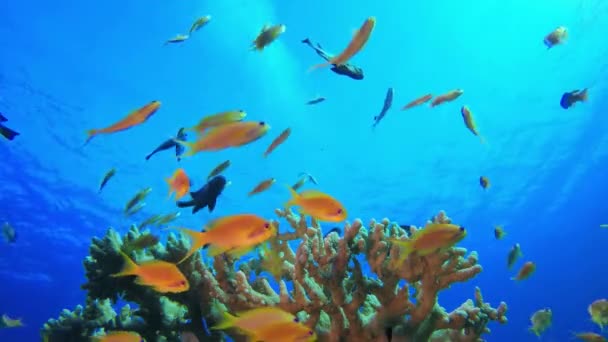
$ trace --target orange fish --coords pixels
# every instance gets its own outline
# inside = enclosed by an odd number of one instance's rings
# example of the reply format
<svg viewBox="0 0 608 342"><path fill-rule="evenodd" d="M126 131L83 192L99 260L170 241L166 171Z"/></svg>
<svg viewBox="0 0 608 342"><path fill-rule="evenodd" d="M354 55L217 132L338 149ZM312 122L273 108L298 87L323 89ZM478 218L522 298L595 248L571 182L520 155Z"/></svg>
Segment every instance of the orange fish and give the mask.
<svg viewBox="0 0 608 342"><path fill-rule="evenodd" d="M399 262L406 260L408 256L414 252L421 256L425 256L437 251L451 247L463 239L466 235L466 231L464 227L453 224L435 223L429 223L422 229L418 230L406 240L396 239L389 239L394 243L398 245L401 249L399 257Z"/></svg>
<svg viewBox="0 0 608 342"><path fill-rule="evenodd" d="M252 190L248 193L248 196L251 196L258 193L262 192L266 190L275 183L276 179L275 178L271 178L261 182Z"/></svg>
<svg viewBox="0 0 608 342"><path fill-rule="evenodd" d="M137 276L135 283L140 285L152 287L156 291L162 293L178 293L186 291L190 288L187 280L175 264L159 260L151 260L143 262L139 265L135 263L124 253L120 252L124 260L124 265L122 269L119 273L113 274L110 276L115 277L129 276L133 275Z"/></svg>
<svg viewBox="0 0 608 342"><path fill-rule="evenodd" d="M268 306L266 307L261 307L238 313L236 317L227 312L223 312L221 321L215 326L210 329L221 330L232 328L234 327L249 333L254 333L262 328L282 323L297 322L296 316L277 307Z"/></svg>
<svg viewBox="0 0 608 342"><path fill-rule="evenodd" d="M474 135L479 137L482 143L484 143L485 139L480 135L475 121L473 117L472 113L469 108L466 105L461 108L461 114L463 118L465 125Z"/></svg>
<svg viewBox="0 0 608 342"><path fill-rule="evenodd" d="M465 92L461 89L455 89L445 94L438 96L432 101L430 106L433 107L437 106L446 102L448 102L452 101L456 99L464 93Z"/></svg>
<svg viewBox="0 0 608 342"><path fill-rule="evenodd" d="M401 110L406 110L416 106L418 106L427 102L432 99L432 94L429 94L425 95L412 101L404 106L403 106Z"/></svg>
<svg viewBox="0 0 608 342"><path fill-rule="evenodd" d="M320 68L332 65L343 65L347 63L353 56L363 49L369 38L375 26L376 22L376 18L372 16L366 19L360 29L356 31L352 39L344 51L330 59L325 63L315 65L310 68L309 71Z"/></svg>
<svg viewBox="0 0 608 342"><path fill-rule="evenodd" d="M347 211L339 201L329 195L317 190L305 190L299 194L292 188L288 186L290 192L292 197L285 205L285 207L300 206L300 213L313 217L319 221L334 222L340 222L345 220L347 216Z"/></svg>
<svg viewBox="0 0 608 342"><path fill-rule="evenodd" d="M247 115L245 111L241 110L234 110L222 112L207 116L200 120L196 125L186 130L191 131L195 131L199 134L203 134L205 130L214 127L219 126L230 123L242 121Z"/></svg>
<svg viewBox="0 0 608 342"><path fill-rule="evenodd" d="M184 196L189 193L190 187L190 181L183 168L178 168L174 173L172 177L166 179L167 184L168 182L169 188L169 197L175 192L175 200L178 200Z"/></svg>
<svg viewBox="0 0 608 342"><path fill-rule="evenodd" d="M254 341L275 342L295 341L300 342L312 342L317 341L315 331L303 324L298 322L284 322L270 325L266 325L262 328L256 330L254 334L251 334Z"/></svg>
<svg viewBox="0 0 608 342"><path fill-rule="evenodd" d="M147 120L160 108L161 102L159 101L152 101L146 105L134 111L129 114L124 118L118 122L108 127L101 129L92 129L87 131L87 139L85 143L86 145L94 136L101 134L107 134L119 132L144 123Z"/></svg>
<svg viewBox="0 0 608 342"><path fill-rule="evenodd" d="M191 156L202 151L216 151L226 149L232 147L238 147L256 141L266 134L271 127L263 121L248 121L246 122L234 122L214 127L210 131L195 142L191 142L176 140L176 142L190 148L182 157Z"/></svg>
<svg viewBox="0 0 608 342"><path fill-rule="evenodd" d="M207 255L214 256L224 253L228 253L234 256L239 256L245 254L258 244L262 243L277 234L275 225L261 217L253 214L239 214L216 219L212 221L206 226L207 230L199 232L183 228L178 229L188 235L191 239L191 247L179 263L185 260L202 247L210 246Z"/></svg>
<svg viewBox="0 0 608 342"><path fill-rule="evenodd" d="M275 138L271 144L267 149L264 154L264 157L266 157L275 149L280 145L290 136L291 130L290 128L286 128L277 138Z"/></svg>
<svg viewBox="0 0 608 342"><path fill-rule="evenodd" d="M517 281L524 280L528 278L535 272L536 268L536 264L528 260L521 268L516 276L511 278L511 280L515 280Z"/></svg>
<svg viewBox="0 0 608 342"><path fill-rule="evenodd" d="M603 336L596 333L590 332L583 332L581 333L574 333L574 337L578 338L579 340L589 342L606 342L607 340Z"/></svg>
<svg viewBox="0 0 608 342"><path fill-rule="evenodd" d="M92 336L92 340L96 342L138 342L142 341L142 337L138 333L134 332L126 331L112 331L100 336Z"/></svg>

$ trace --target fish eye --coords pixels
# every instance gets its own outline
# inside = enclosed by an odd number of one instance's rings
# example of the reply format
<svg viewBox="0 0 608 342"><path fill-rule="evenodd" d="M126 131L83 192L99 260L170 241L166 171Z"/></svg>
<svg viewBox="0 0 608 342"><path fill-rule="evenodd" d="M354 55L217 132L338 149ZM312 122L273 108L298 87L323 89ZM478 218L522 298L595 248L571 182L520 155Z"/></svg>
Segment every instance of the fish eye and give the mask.
<svg viewBox="0 0 608 342"><path fill-rule="evenodd" d="M300 321L298 317L296 317L292 320L294 321L292 322L299 323L299 321Z"/></svg>
<svg viewBox="0 0 608 342"><path fill-rule="evenodd" d="M260 126L264 126L265 124L265 122L264 121L260 121L259 124Z"/></svg>
<svg viewBox="0 0 608 342"><path fill-rule="evenodd" d="M186 281L182 280L180 283L180 285L186 285Z"/></svg>
<svg viewBox="0 0 608 342"><path fill-rule="evenodd" d="M311 329L308 333L311 337L314 333Z"/></svg>
<svg viewBox="0 0 608 342"><path fill-rule="evenodd" d="M459 228L460 232L464 232L465 231L465 227L463 226L462 226Z"/></svg>
<svg viewBox="0 0 608 342"><path fill-rule="evenodd" d="M341 208L337 210L337 214L342 214L343 212L343 211Z"/></svg>
<svg viewBox="0 0 608 342"><path fill-rule="evenodd" d="M264 226L265 229L269 229L270 228L270 224L269 223L265 223Z"/></svg>

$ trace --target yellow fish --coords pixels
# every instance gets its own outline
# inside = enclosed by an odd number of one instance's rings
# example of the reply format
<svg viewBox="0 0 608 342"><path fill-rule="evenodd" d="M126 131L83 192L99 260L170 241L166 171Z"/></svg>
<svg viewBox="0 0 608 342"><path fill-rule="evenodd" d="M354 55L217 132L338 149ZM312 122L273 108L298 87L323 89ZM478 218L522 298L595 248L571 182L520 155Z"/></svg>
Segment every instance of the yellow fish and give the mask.
<svg viewBox="0 0 608 342"><path fill-rule="evenodd" d="M265 135L270 128L268 124L262 121L249 121L247 122L234 122L215 127L195 142L177 141L176 142L189 148L189 150L182 156L187 157L202 151L217 151L229 148L242 146L253 142Z"/></svg>
<svg viewBox="0 0 608 342"><path fill-rule="evenodd" d="M276 182L276 178L271 178L261 182L253 189L248 193L248 196L253 196L251 195L257 194L264 191L268 189Z"/></svg>
<svg viewBox="0 0 608 342"><path fill-rule="evenodd" d="M286 26L281 24L277 25L271 26L267 24L263 26L257 37L255 39L252 44L251 50L263 51L265 47L266 47L276 40L278 37L286 31Z"/></svg>
<svg viewBox="0 0 608 342"><path fill-rule="evenodd" d="M202 17L201 17L194 21L189 31L190 36L192 33L197 31L206 25L211 21L211 15L207 15Z"/></svg>
<svg viewBox="0 0 608 342"><path fill-rule="evenodd" d="M134 332L126 331L112 331L100 336L93 336L91 341L98 342L138 342L142 341L142 337L138 333Z"/></svg>
<svg viewBox="0 0 608 342"><path fill-rule="evenodd" d="M599 325L600 329L604 330L603 329L605 325L608 325L608 300L604 299L599 299L590 304L588 308L589 313L593 322Z"/></svg>
<svg viewBox="0 0 608 342"><path fill-rule="evenodd" d="M317 190L306 190L298 194L293 188L288 186L290 192L292 197L285 205L286 209L292 206L300 206L301 213L312 217L319 221L332 222L340 222L345 220L347 216L347 212L343 205L336 199L327 194Z"/></svg>
<svg viewBox="0 0 608 342"><path fill-rule="evenodd" d="M224 253L228 253L234 256L239 256L246 253L259 244L264 242L276 234L277 228L269 221L263 218L253 214L242 214L236 215L228 216L211 221L207 226L207 230L202 232L195 231L183 228L178 229L188 235L191 239L191 247L187 253L179 263L185 260L202 247L210 246L208 253L209 256L215 256Z"/></svg>
<svg viewBox="0 0 608 342"><path fill-rule="evenodd" d="M532 325L528 330L533 333L538 337L546 330L551 326L552 322L552 312L550 308L547 308L536 311L530 318Z"/></svg>
<svg viewBox="0 0 608 342"><path fill-rule="evenodd" d="M411 254L415 252L420 256L424 256L430 254L439 250L451 247L463 239L466 235L466 231L464 227L453 224L435 223L428 223L423 229L419 230L412 234L408 240L402 240L394 238L389 240L398 245L401 249L398 262L403 262Z"/></svg>
<svg viewBox="0 0 608 342"><path fill-rule="evenodd" d="M23 327L24 325L21 319L13 319L8 316L4 313L0 318L0 328L10 328Z"/></svg>
<svg viewBox="0 0 608 342"><path fill-rule="evenodd" d="M485 143L485 138L484 138L480 135L475 121L473 117L473 115L469 108L466 105L461 108L461 114L463 118L465 126L476 136L480 138L481 143Z"/></svg>
<svg viewBox="0 0 608 342"><path fill-rule="evenodd" d="M285 322L265 326L265 327L257 330L251 335L255 341L274 342L285 342L289 341L306 342L313 342L317 339L315 331L303 324L296 322Z"/></svg>
<svg viewBox="0 0 608 342"><path fill-rule="evenodd" d="M187 129L189 131L195 131L199 134L203 134L206 130L210 128L219 126L230 123L242 121L247 115L245 111L238 109L240 110L235 110L222 112L210 115L205 117L198 122L197 125Z"/></svg>

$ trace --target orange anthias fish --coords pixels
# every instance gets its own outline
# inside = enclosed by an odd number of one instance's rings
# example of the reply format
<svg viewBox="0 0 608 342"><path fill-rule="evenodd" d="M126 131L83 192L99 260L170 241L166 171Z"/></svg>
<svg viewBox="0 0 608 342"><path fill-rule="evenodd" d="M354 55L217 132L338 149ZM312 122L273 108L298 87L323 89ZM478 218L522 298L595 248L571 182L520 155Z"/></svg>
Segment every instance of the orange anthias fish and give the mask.
<svg viewBox="0 0 608 342"><path fill-rule="evenodd" d="M239 122L243 120L247 115L245 111L241 110L235 110L229 111L222 112L207 116L202 119L194 126L187 129L187 131L195 131L199 134L203 134L207 129L214 127L219 126L230 123Z"/></svg>
<svg viewBox="0 0 608 342"><path fill-rule="evenodd" d="M599 325L600 329L604 330L604 326L608 325L608 300L604 299L599 299L590 304L588 308L589 313L593 322Z"/></svg>
<svg viewBox="0 0 608 342"><path fill-rule="evenodd" d="M289 137L291 133L291 129L287 128L276 138L273 141L267 149L264 154L264 157L266 157L275 149L284 142Z"/></svg>
<svg viewBox="0 0 608 342"><path fill-rule="evenodd" d="M138 276L134 283L141 285L152 287L156 291L162 293L180 293L189 290L189 284L186 278L177 267L175 264L159 260L154 260L146 261L138 265L131 260L126 254L120 252L124 260L124 265L122 269L119 273L113 274L110 276L115 277L129 276L133 275Z"/></svg>
<svg viewBox="0 0 608 342"><path fill-rule="evenodd" d="M463 118L465 125L474 135L479 137L481 142L484 143L485 139L480 135L475 121L473 117L472 113L469 108L466 105L461 108L461 114Z"/></svg>
<svg viewBox="0 0 608 342"><path fill-rule="evenodd" d="M317 190L305 190L299 194L292 188L288 186L290 192L292 197L285 205L285 207L300 206L301 213L312 217L319 221L332 222L340 222L345 220L347 216L347 212L343 205L336 199L327 194L324 193Z"/></svg>
<svg viewBox="0 0 608 342"><path fill-rule="evenodd" d="M237 328L250 334L255 332L265 327L283 323L297 322L296 316L277 307L267 306L269 307L261 307L238 313L236 317L227 312L223 312L221 321L217 325L212 327L213 330L221 330L233 328Z"/></svg>
<svg viewBox="0 0 608 342"><path fill-rule="evenodd" d="M465 92L461 89L455 89L445 94L438 96L432 101L430 106L433 107L437 106L446 102L448 102L452 101L456 99L464 93Z"/></svg>
<svg viewBox="0 0 608 342"><path fill-rule="evenodd" d="M511 280L522 281L520 280L525 280L531 276L535 271L536 267L535 263L528 261L521 268L516 276L511 278Z"/></svg>
<svg viewBox="0 0 608 342"><path fill-rule="evenodd" d="M268 189L276 182L276 178L271 178L261 182L252 190L248 193L248 196L253 196L251 195L257 194L264 191Z"/></svg>
<svg viewBox="0 0 608 342"><path fill-rule="evenodd" d="M178 168L174 173L172 177L165 179L169 186L169 197L175 192L175 200L178 200L184 196L189 193L190 187L190 180L187 175L183 168Z"/></svg>
<svg viewBox="0 0 608 342"><path fill-rule="evenodd" d="M345 50L338 55L334 56L325 63L315 65L310 68L309 71L316 69L332 65L343 65L347 63L353 56L363 49L369 38L375 26L376 22L376 18L372 16L366 19L360 29L356 31L353 38L348 45Z"/></svg>
<svg viewBox="0 0 608 342"><path fill-rule="evenodd" d="M408 240L391 239L392 242L398 245L401 249L398 261L401 262L405 261L409 255L415 252L421 256L428 255L439 250L451 247L463 239L466 235L466 231L464 227L453 224L435 223L428 223L423 229L419 230L412 234Z"/></svg>
<svg viewBox="0 0 608 342"><path fill-rule="evenodd" d="M23 327L24 325L21 319L13 319L8 316L9 315L3 314L0 318L0 328L12 328Z"/></svg>
<svg viewBox="0 0 608 342"><path fill-rule="evenodd" d="M210 246L207 255L214 256L224 253L228 253L234 256L239 256L245 254L257 245L264 242L276 234L277 227L269 221L263 218L253 214L239 214L216 219L210 222L206 227L206 231L199 232L183 228L179 228L180 231L188 235L191 239L191 247L183 258L177 263L181 263L202 247Z"/></svg>
<svg viewBox="0 0 608 342"><path fill-rule="evenodd" d="M403 106L401 110L406 110L411 108L417 106L421 105L427 102L432 99L432 94L427 94L423 96L412 101L404 106Z"/></svg>
<svg viewBox="0 0 608 342"><path fill-rule="evenodd" d="M257 329L254 334L250 334L255 341L274 342L296 341L299 342L314 342L317 338L314 330L303 324L298 322L286 322L263 326L261 329Z"/></svg>
<svg viewBox="0 0 608 342"><path fill-rule="evenodd" d="M142 341L142 337L138 333L134 332L126 331L113 331L104 335L96 336L92 336L92 341L97 342L138 342Z"/></svg>
<svg viewBox="0 0 608 342"><path fill-rule="evenodd" d="M266 134L271 127L263 121L249 121L245 122L234 122L215 127L195 142L189 142L176 140L176 142L190 148L182 157L191 156L202 151L216 151L226 149L232 147L238 147L256 141Z"/></svg>
<svg viewBox="0 0 608 342"><path fill-rule="evenodd" d="M85 143L86 144L94 137L100 134L107 134L114 133L125 130L143 123L147 120L160 108L161 102L159 101L152 101L146 105L134 111L129 114L124 118L118 122L108 127L101 129L92 129L87 131L87 139Z"/></svg>
<svg viewBox="0 0 608 342"><path fill-rule="evenodd" d="M601 335L596 333L590 332L582 332L580 333L574 333L574 337L575 337L582 341L591 342L604 342L608 341Z"/></svg>

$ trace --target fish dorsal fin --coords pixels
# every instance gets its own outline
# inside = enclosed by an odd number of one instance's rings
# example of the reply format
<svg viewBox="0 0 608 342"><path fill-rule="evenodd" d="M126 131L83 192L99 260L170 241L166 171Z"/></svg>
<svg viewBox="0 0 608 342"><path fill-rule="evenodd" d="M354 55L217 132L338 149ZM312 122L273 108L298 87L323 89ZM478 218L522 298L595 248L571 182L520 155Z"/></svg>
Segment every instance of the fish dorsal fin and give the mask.
<svg viewBox="0 0 608 342"><path fill-rule="evenodd" d="M318 190L305 190L300 193L301 198L306 198L321 197L326 198L330 196Z"/></svg>

